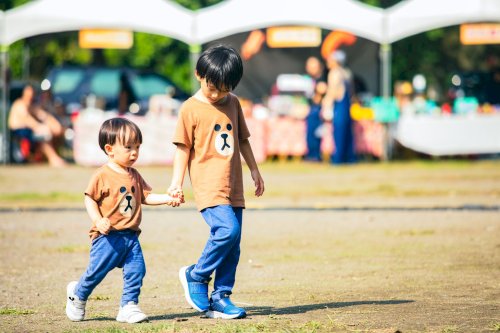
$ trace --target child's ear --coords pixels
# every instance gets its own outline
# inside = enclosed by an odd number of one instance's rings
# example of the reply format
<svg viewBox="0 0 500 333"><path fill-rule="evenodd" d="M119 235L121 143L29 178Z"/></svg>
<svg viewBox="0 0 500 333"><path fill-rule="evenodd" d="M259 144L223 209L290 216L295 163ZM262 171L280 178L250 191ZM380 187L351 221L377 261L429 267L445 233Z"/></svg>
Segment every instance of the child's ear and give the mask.
<svg viewBox="0 0 500 333"><path fill-rule="evenodd" d="M195 71L195 75L196 79L200 82L202 81L202 79L196 70Z"/></svg>
<svg viewBox="0 0 500 333"><path fill-rule="evenodd" d="M104 147L104 149L107 155L110 156L111 156L113 152L113 148L110 144L106 144Z"/></svg>

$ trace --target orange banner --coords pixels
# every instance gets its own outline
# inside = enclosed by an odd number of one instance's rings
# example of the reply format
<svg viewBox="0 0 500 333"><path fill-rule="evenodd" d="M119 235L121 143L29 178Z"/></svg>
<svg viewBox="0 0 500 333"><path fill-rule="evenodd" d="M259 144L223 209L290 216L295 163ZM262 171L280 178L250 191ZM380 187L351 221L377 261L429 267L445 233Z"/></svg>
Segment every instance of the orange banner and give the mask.
<svg viewBox="0 0 500 333"><path fill-rule="evenodd" d="M321 43L321 29L314 27L303 27L297 26L295 27L274 27L266 29L267 41L267 45L272 48L280 48L303 47L318 47Z"/></svg>
<svg viewBox="0 0 500 333"><path fill-rule="evenodd" d="M467 45L494 44L500 44L500 24L491 23L487 24L485 23L483 24L462 24L460 27L460 39L462 44Z"/></svg>
<svg viewBox="0 0 500 333"><path fill-rule="evenodd" d="M127 49L133 47L133 34L131 31L123 30L116 30L94 29L79 30L79 46L82 48L104 48Z"/></svg>

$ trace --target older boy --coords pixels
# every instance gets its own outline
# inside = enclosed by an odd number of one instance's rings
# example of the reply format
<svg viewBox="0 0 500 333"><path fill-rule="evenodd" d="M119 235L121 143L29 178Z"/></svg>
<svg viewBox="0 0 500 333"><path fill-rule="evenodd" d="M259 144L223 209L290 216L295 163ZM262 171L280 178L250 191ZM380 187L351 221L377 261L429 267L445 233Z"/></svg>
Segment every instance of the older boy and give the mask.
<svg viewBox="0 0 500 333"><path fill-rule="evenodd" d="M240 56L234 49L223 46L215 46L203 52L196 65L196 77L202 87L181 108L173 143L177 145L174 160L173 178L168 192L174 194L182 190L185 171L188 167L198 209L210 228L210 235L202 254L197 263L180 269L179 275L188 303L199 312L206 312L206 317L229 319L246 317L245 310L234 305L230 300L240 253L242 210L245 206L240 153L247 163L256 187L255 196L261 196L264 191L264 182L261 176L248 140L250 135L238 99L230 92L238 85L243 73L243 66ZM215 270L214 290L208 299L208 283Z"/></svg>

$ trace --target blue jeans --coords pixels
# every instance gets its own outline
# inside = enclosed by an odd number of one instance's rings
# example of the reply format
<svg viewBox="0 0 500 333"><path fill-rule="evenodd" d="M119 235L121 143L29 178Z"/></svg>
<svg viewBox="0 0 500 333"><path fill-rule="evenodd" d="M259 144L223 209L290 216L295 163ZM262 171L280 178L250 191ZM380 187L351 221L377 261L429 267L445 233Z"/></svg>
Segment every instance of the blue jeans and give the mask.
<svg viewBox="0 0 500 333"><path fill-rule="evenodd" d="M215 270L214 289L211 296L214 301L217 301L226 294L230 294L234 285L237 266L239 261L242 221L242 215L243 207L234 208L229 205L220 205L207 208L201 211L203 217L210 228L210 235L202 254L191 273L192 278L201 282L207 281Z"/></svg>
<svg viewBox="0 0 500 333"><path fill-rule="evenodd" d="M136 232L129 230L112 232L108 235L102 235L92 241L92 246L90 252L90 260L86 271L81 277L75 289L75 294L82 300L87 300L94 289L104 278L114 267L123 268L123 276L124 282L121 306L125 305L131 301L138 303L138 300L143 279L146 273L146 269L141 247Z"/></svg>

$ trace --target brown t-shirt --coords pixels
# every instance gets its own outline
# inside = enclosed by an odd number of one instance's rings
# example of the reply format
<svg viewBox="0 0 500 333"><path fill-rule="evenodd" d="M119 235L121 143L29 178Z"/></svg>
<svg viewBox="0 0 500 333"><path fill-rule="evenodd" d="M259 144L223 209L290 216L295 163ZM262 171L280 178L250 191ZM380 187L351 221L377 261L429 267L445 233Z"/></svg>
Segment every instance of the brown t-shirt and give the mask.
<svg viewBox="0 0 500 333"><path fill-rule="evenodd" d="M222 204L229 204L235 207L245 207L243 186L242 169L240 154L239 141L249 138L250 134L245 121L240 104L236 96L229 94L223 101L215 105L203 102L193 97L189 98L181 107L175 134L173 140L173 144L183 144L189 148L190 152L188 168L198 210Z"/></svg>
<svg viewBox="0 0 500 333"><path fill-rule="evenodd" d="M140 232L139 225L141 221L142 212L141 205L152 190L135 168L129 168L128 174L122 174L115 171L105 164L97 170L93 175L84 193L97 202L101 215L108 218L111 224L112 230L121 230L130 229ZM99 234L94 222L89 233L91 239L96 238Z"/></svg>

